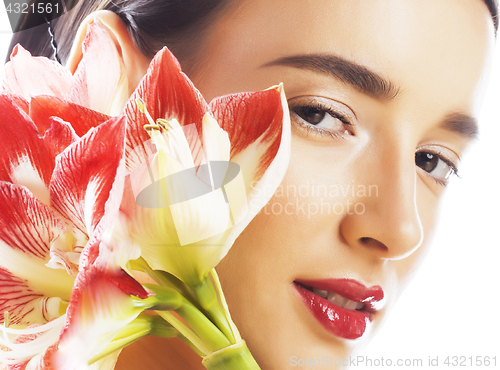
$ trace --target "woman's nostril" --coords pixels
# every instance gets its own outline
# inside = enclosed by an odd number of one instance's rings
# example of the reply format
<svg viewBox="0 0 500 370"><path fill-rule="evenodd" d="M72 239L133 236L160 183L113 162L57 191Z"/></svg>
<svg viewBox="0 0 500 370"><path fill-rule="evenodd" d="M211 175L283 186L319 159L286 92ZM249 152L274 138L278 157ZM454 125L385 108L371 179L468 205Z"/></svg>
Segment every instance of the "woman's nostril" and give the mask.
<svg viewBox="0 0 500 370"><path fill-rule="evenodd" d="M388 250L388 247L383 243L373 238L369 237L364 237L360 238L361 245L362 244L369 247L374 247L381 250L385 251Z"/></svg>

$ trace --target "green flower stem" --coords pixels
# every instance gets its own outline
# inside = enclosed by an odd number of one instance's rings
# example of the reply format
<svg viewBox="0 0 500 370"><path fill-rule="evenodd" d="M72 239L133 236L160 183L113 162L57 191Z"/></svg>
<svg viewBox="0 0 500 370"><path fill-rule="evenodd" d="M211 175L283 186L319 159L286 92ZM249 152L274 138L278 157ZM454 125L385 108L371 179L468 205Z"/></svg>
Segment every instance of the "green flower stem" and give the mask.
<svg viewBox="0 0 500 370"><path fill-rule="evenodd" d="M174 310L182 306L186 300L179 292L172 288L149 284L144 284L143 286L151 290L151 291L156 294L147 298L143 299L133 296L132 297L135 306L144 310L152 309L155 310L163 310L167 311Z"/></svg>
<svg viewBox="0 0 500 370"><path fill-rule="evenodd" d="M143 313L123 328L104 349L104 350L89 360L88 365L90 365L118 350L122 349L143 337L149 335L149 334L168 338L179 336L178 331L160 317L158 316L153 316Z"/></svg>
<svg viewBox="0 0 500 370"><path fill-rule="evenodd" d="M149 334L148 330L144 329L144 331L135 333L127 338L118 339L113 341L105 347L105 349L95 356L91 358L88 362L89 366L114 352L122 349L143 337Z"/></svg>
<svg viewBox="0 0 500 370"><path fill-rule="evenodd" d="M134 302L135 307L145 310L154 310L175 329L177 330L179 338L183 339L188 343L192 343L191 346L195 351L201 355L205 355L211 352L207 346L203 342L192 330L170 313L168 311L176 310L183 305L193 306L196 311L197 309L177 291L171 288L163 286L147 284L143 285L156 294L144 299L133 296L131 297Z"/></svg>
<svg viewBox="0 0 500 370"><path fill-rule="evenodd" d="M193 290L201 306L208 314L217 327L219 328L229 341L232 344L236 343L235 337L233 333L232 327L228 319L227 314L224 309L219 303L216 291L210 279L207 276L199 285L192 287ZM222 293L221 289L218 293Z"/></svg>
<svg viewBox="0 0 500 370"><path fill-rule="evenodd" d="M179 314L196 334L207 346L210 353L226 347L231 344L224 334L194 305L190 301L186 299L178 292L171 288L162 286L147 284L143 285L155 293L155 295L145 299L133 298L136 302L136 307L155 310L159 312L166 311L174 311ZM191 341L190 332L184 333L183 328L175 326L179 323L174 323L162 316L177 329L183 335ZM202 350L198 345L195 346Z"/></svg>
<svg viewBox="0 0 500 370"><path fill-rule="evenodd" d="M212 323L205 315L188 301L186 299L179 308L175 310L187 323L200 338L209 348L210 352L214 352L230 345L231 344L225 335L221 332L217 326Z"/></svg>
<svg viewBox="0 0 500 370"><path fill-rule="evenodd" d="M132 269L144 272L148 274L157 284L173 288L180 292L181 294L193 304L197 304L194 297L193 293L187 285L183 282L171 274L164 271L158 270L153 270L145 260L142 257L136 260L130 261L130 265Z"/></svg>
<svg viewBox="0 0 500 370"><path fill-rule="evenodd" d="M151 317L151 329L150 334L155 336L164 338L179 337L183 336L170 324L164 320L161 316L147 314Z"/></svg>
<svg viewBox="0 0 500 370"><path fill-rule="evenodd" d="M158 337L169 338L173 337L173 336L177 337L182 340L194 351L200 356L203 357L204 353L202 352L195 346L184 336L176 329L172 325L168 323L160 316L154 316L154 323L152 326L150 334ZM174 335L170 334L174 331Z"/></svg>
<svg viewBox="0 0 500 370"><path fill-rule="evenodd" d="M180 339L190 347L197 355L201 357L205 356L205 353L201 352L192 342L182 335L183 334L178 333L177 337Z"/></svg>
<svg viewBox="0 0 500 370"><path fill-rule="evenodd" d="M200 317L204 318L210 325L214 327L215 331L211 329L217 339L218 334L222 335L218 330L190 301L186 299L175 289L163 286L148 284L143 285L155 294L145 299L132 297L136 307L146 310L154 310L165 320L180 333L180 338L192 344L192 348L199 354L204 355L213 352L209 342L204 343L205 338L201 338L196 331L194 331L168 311L174 311L179 310L184 312L185 317L178 313L190 326L194 325L203 333L205 328ZM217 341L212 344L217 346Z"/></svg>
<svg viewBox="0 0 500 370"><path fill-rule="evenodd" d="M237 328L232 319L230 314L228 305L223 292L217 272L214 267L209 274L213 282L213 284L218 294L219 300L223 310L231 328L235 342L236 343L241 342L242 338Z"/></svg>
<svg viewBox="0 0 500 370"><path fill-rule="evenodd" d="M178 290L185 298L189 299L190 297L194 298L193 294L187 285L180 280L175 277L167 272L159 270L154 270L150 269L147 272L151 278L153 278L157 283L162 285L169 286Z"/></svg>
<svg viewBox="0 0 500 370"><path fill-rule="evenodd" d="M243 340L235 344L230 346L205 357L202 362L206 369L211 370L260 370L259 366L251 354L245 342Z"/></svg>
<svg viewBox="0 0 500 370"><path fill-rule="evenodd" d="M181 339L185 338L191 345L192 348L196 348L196 352L200 354L201 352L201 356L206 355L210 353L210 351L203 341L188 327L184 323L171 313L167 311L157 311L158 315L160 316L175 328L177 329L182 336Z"/></svg>

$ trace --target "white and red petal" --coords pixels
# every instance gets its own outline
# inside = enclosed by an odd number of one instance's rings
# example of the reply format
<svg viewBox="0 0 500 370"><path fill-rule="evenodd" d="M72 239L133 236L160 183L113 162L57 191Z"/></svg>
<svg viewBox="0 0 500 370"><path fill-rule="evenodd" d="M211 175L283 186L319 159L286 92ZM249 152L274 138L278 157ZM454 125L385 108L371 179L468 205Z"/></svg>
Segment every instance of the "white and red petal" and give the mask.
<svg viewBox="0 0 500 370"><path fill-rule="evenodd" d="M50 125L43 136L43 140L46 146L50 156L54 161L54 167L55 165L55 158L74 142L80 138L75 131L71 124L58 117L53 116L49 118Z"/></svg>
<svg viewBox="0 0 500 370"><path fill-rule="evenodd" d="M0 94L0 143L2 150L0 157L0 181L6 181L23 185L30 189L34 195L45 203L49 203L48 187L55 164L55 157L77 138L72 128L67 123L55 118L51 119L51 126L44 137L40 137L34 124L24 111L17 106L12 96L7 94Z"/></svg>
<svg viewBox="0 0 500 370"><path fill-rule="evenodd" d="M39 137L37 130L34 124L24 111L17 107L8 94L0 94L0 146L2 150L0 157L0 180L24 185L32 188L31 184L37 187L41 187L40 192L49 184L53 169L55 160L51 155L43 138ZM46 194L41 198L47 198Z"/></svg>
<svg viewBox="0 0 500 370"><path fill-rule="evenodd" d="M48 322L61 316L61 312L66 308L67 302L58 297L49 297L34 291L29 287L29 282L18 278L5 269L0 267L0 290L1 294L0 303L0 307L3 311L0 314L0 323L5 320L4 313L9 312L10 325L26 325L32 323L38 323L42 324Z"/></svg>
<svg viewBox="0 0 500 370"><path fill-rule="evenodd" d="M72 83L73 78L70 72L60 64L43 57L32 57L30 53L18 44L13 49L9 62L7 62L4 68L5 72L3 84L6 91L23 96L28 101L32 96L41 95L52 95L64 99L68 96Z"/></svg>
<svg viewBox="0 0 500 370"><path fill-rule="evenodd" d="M46 264L47 267L54 269L65 269L69 275L76 277L78 270L80 255L84 247L76 246L76 240L74 236L70 231L65 234L61 235L52 242L50 250L50 259Z"/></svg>
<svg viewBox="0 0 500 370"><path fill-rule="evenodd" d="M160 149L148 166L141 166L129 175L122 203L122 217L117 222L125 222L131 244L140 246L142 256L153 269L167 271L187 283L196 283L219 262L219 250L223 247L224 237L232 226L229 207L221 188L213 190L209 179L199 178L192 167L186 168L168 153ZM116 240L124 239L123 245L127 245L127 236L115 236Z"/></svg>
<svg viewBox="0 0 500 370"><path fill-rule="evenodd" d="M156 55L151 63L147 73L125 106L124 111L127 117L127 168L130 172L145 161L152 153L146 149L145 144L150 138L143 127L149 123L145 115L139 111L136 101L137 97L142 99L153 119L177 119L181 126L195 125L199 134L202 132L202 119L208 111L208 106L201 94L194 86L187 76L182 72L179 63L167 48L163 48ZM194 141L189 143L195 163L199 163L202 155L198 137L191 135Z"/></svg>
<svg viewBox="0 0 500 370"><path fill-rule="evenodd" d="M41 203L25 188L21 186L5 182L0 182L0 240L9 245L9 247L37 258L43 259L47 257L50 250L50 243L65 230L61 219L47 206Z"/></svg>
<svg viewBox="0 0 500 370"><path fill-rule="evenodd" d="M38 354L31 359L21 364L9 365L6 370L56 370L52 365L51 357L57 349L57 344L53 344L47 348L44 352ZM30 338L34 335L29 336L28 335L24 336L21 336L19 341L16 340L17 343L28 343L39 337L39 335L34 338Z"/></svg>
<svg viewBox="0 0 500 370"><path fill-rule="evenodd" d="M59 64L44 57L34 57L20 45L15 46L11 55L11 60L5 65L2 86L3 90L21 96L28 101L33 97L41 95L47 95L70 101L102 113L113 115L118 115L127 101L129 94L127 77L120 53L105 27L97 20L87 27L87 34L82 46L83 56L74 76L64 67ZM21 108L25 108L24 104Z"/></svg>
<svg viewBox="0 0 500 370"><path fill-rule="evenodd" d="M29 114L29 102L21 96L13 93L8 93L9 96L18 107L26 113Z"/></svg>
<svg viewBox="0 0 500 370"><path fill-rule="evenodd" d="M206 114L203 119L203 142L205 143L204 150L207 161L229 161L230 159L231 144L227 132L222 129L211 114Z"/></svg>
<svg viewBox="0 0 500 370"><path fill-rule="evenodd" d="M56 370L52 366L52 362L51 358L57 347L59 336L64 324L65 316L60 317L43 325L34 324L24 329L15 329L7 327L0 327L0 332L4 333L0 338L0 349L0 363L6 364L8 370Z"/></svg>
<svg viewBox="0 0 500 370"><path fill-rule="evenodd" d="M68 100L96 111L113 116L118 115L129 98L128 85L128 81L124 66L118 49L104 26L97 19L87 26L87 33L82 45L83 52L83 56L75 73L73 86L70 92Z"/></svg>
<svg viewBox="0 0 500 370"><path fill-rule="evenodd" d="M287 105L282 103L282 87L276 87L260 92L240 93L218 97L210 102L210 108L220 127L228 133L231 144L231 160L235 161L240 158L240 165L247 179L251 181L259 181L276 156L280 147L284 123L288 110Z"/></svg>
<svg viewBox="0 0 500 370"><path fill-rule="evenodd" d="M125 177L124 168L125 117L117 117L109 120L96 128L92 129L82 138L70 146L57 157L56 164L50 186L51 205L65 218L70 221L72 228L77 239L92 238L94 231L104 215L107 203L114 186L122 189L123 180L118 177ZM118 199L112 198L117 211L122 194L117 194Z"/></svg>
<svg viewBox="0 0 500 370"><path fill-rule="evenodd" d="M224 96L214 99L210 104L210 108L219 124L228 133L231 144L231 161L236 163L240 166L246 188L248 211L243 220L234 226L227 240L222 256L226 254L236 238L262 208L269 201L284 177L288 165L290 154L290 120L288 107L282 85L261 92L236 94Z"/></svg>
<svg viewBox="0 0 500 370"><path fill-rule="evenodd" d="M80 369L82 365L86 365L90 359L100 353L119 331L139 315L142 310L135 305L130 295L135 295L141 298L147 298L149 294L140 284L122 270L110 273L106 270L95 266L95 257L100 243L96 241L85 249L82 261L82 268L77 277L67 312L67 320L63 331L61 335L58 352L54 354L53 359L57 369L73 370Z"/></svg>
<svg viewBox="0 0 500 370"><path fill-rule="evenodd" d="M36 96L31 99L29 106L29 115L37 127L40 134L44 134L50 126L52 122L51 117L55 116L69 123L77 135L81 137L87 133L92 128L108 120L109 116L90 109L80 105L51 96Z"/></svg>
<svg viewBox="0 0 500 370"><path fill-rule="evenodd" d="M50 249L52 242L66 231L62 221L54 211L39 201L28 191L24 187L0 181L0 253L3 257L0 261L0 316L7 311L11 314L11 319L20 324L43 323L53 317L61 301L56 298L68 301L74 279L62 270L54 270L45 266L50 258Z"/></svg>

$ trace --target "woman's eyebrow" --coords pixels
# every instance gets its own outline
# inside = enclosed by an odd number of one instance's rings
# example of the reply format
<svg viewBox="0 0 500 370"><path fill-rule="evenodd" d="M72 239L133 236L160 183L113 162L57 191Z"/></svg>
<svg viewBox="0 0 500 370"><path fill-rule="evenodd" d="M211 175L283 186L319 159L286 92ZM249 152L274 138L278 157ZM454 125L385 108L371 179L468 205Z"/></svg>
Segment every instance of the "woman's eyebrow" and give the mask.
<svg viewBox="0 0 500 370"><path fill-rule="evenodd" d="M320 73L330 75L347 84L351 85L363 93L382 100L389 100L394 98L399 94L399 89L389 80L372 71L366 67L333 54L308 54L306 55L299 55L289 56L277 59L266 64L263 66L271 66L280 65L309 70Z"/></svg>
<svg viewBox="0 0 500 370"><path fill-rule="evenodd" d="M477 138L479 132L477 120L473 117L463 113L458 112L454 112L447 115L440 123L440 127L458 134L468 139L472 139L473 140Z"/></svg>
<svg viewBox="0 0 500 370"><path fill-rule="evenodd" d="M280 65L309 70L315 72L330 75L366 94L382 100L387 100L394 99L398 94L400 90L392 82L366 67L333 54L308 54L283 57L265 64L263 67ZM463 113L456 112L448 115L440 122L440 127L460 135L468 139L475 139L478 135L478 125L476 119Z"/></svg>

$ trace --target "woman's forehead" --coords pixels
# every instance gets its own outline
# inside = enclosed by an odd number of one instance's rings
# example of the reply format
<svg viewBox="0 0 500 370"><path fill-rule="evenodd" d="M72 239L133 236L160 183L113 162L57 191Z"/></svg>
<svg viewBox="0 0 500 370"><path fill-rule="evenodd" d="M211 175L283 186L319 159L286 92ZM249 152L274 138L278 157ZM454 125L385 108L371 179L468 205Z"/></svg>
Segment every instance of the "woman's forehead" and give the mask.
<svg viewBox="0 0 500 370"><path fill-rule="evenodd" d="M328 1L278 0L274 1L256 0L242 2L216 23L212 37L208 44L209 54L225 57L220 62L226 69L226 74L249 72L283 57L313 54L328 54L341 57L367 67L389 80L403 91L418 87L428 89L425 93L432 99L431 95L441 95L455 92L456 104L464 104L475 89L484 67L486 56L491 52L494 37L493 26L488 8L482 1L430 0L372 0Z"/></svg>

